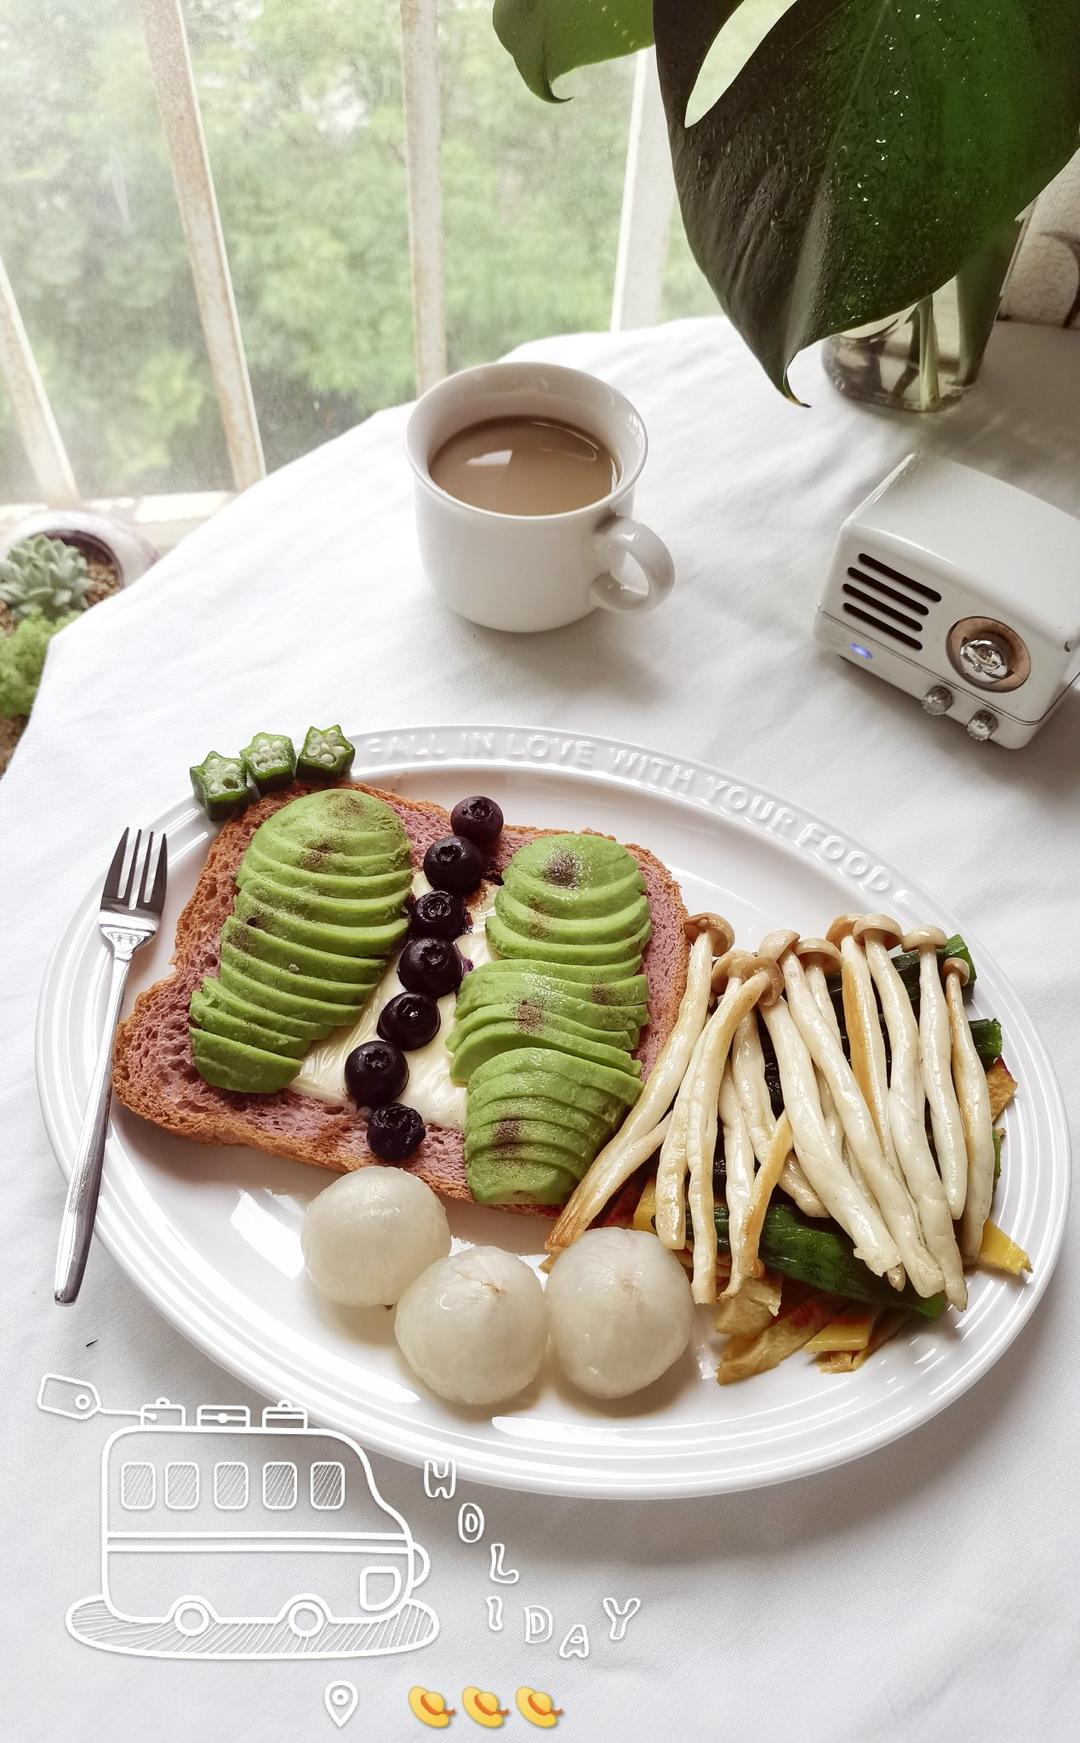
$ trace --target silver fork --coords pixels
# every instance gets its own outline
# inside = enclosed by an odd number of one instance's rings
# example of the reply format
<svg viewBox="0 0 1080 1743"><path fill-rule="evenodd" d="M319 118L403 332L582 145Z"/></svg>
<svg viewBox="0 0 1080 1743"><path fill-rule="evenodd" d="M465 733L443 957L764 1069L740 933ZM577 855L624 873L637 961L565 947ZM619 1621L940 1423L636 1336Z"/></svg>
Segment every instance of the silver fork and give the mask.
<svg viewBox="0 0 1080 1743"><path fill-rule="evenodd" d="M54 1288L55 1300L63 1305L75 1301L80 1290L93 1230L102 1172L111 1093L113 1040L133 954L157 933L167 885L167 841L162 834L155 858L153 831L142 848L142 831L137 832L126 876L124 876L130 830L125 830L115 851L102 892L98 923L112 955L104 1031L95 1065L67 1195L58 1248Z"/></svg>

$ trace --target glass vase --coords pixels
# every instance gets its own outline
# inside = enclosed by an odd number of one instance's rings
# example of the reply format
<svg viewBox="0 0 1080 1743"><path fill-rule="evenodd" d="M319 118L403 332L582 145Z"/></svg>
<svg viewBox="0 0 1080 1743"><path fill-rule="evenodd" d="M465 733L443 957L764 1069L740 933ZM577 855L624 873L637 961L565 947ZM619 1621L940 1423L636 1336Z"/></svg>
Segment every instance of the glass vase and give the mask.
<svg viewBox="0 0 1080 1743"><path fill-rule="evenodd" d="M896 409L920 412L938 411L960 400L976 381L1026 221L1022 219L1003 225L945 286L902 312L827 339L823 349L824 367L835 388L849 396Z"/></svg>

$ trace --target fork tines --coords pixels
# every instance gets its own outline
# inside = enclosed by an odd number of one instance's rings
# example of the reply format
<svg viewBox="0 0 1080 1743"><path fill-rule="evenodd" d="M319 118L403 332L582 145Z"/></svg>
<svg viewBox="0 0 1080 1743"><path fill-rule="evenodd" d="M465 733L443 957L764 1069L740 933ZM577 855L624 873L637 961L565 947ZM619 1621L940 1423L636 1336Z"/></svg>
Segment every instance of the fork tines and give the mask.
<svg viewBox="0 0 1080 1743"><path fill-rule="evenodd" d="M125 829L116 849L107 874L101 898L101 907L114 911L133 911L160 914L164 903L167 873L167 843L165 835L161 835L155 857L155 836L153 830L148 832L143 847L143 831L137 830L129 859L127 850L131 830Z"/></svg>

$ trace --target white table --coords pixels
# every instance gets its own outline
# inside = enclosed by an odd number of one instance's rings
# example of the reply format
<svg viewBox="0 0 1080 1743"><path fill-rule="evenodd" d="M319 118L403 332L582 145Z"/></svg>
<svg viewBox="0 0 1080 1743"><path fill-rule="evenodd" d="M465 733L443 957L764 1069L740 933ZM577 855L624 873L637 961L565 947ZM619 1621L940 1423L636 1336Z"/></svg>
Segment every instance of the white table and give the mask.
<svg viewBox="0 0 1080 1743"><path fill-rule="evenodd" d="M569 630L522 640L479 630L442 612L425 589L414 550L401 408L389 411L272 477L186 542L128 594L94 610L55 643L34 720L0 789L0 912L4 916L1 1105L5 1160L5 1507L5 1734L16 1740L282 1740L337 1735L321 1707L331 1677L355 1681L361 1702L343 1735L391 1743L422 1734L404 1699L414 1681L444 1692L456 1706L467 1682L511 1700L520 1682L551 1690L566 1710L559 1734L586 1740L792 1736L811 1742L1075 1737L1080 1684L1077 1619L1076 1346L1080 1285L1072 1244L1032 1326L977 1389L908 1440L833 1474L740 1497L661 1505L575 1503L476 1491L521 1580L506 1592L506 1629L487 1629L488 1564L457 1541L455 1506L423 1497L417 1471L376 1459L377 1480L433 1554L427 1595L443 1620L439 1640L413 1657L334 1664L185 1664L96 1654L64 1634L66 1605L98 1587L95 1554L98 1458L109 1422L69 1423L34 1408L39 1378L49 1370L94 1382L106 1405L249 1398L163 1322L98 1247L76 1308L55 1308L50 1286L62 1188L37 1115L32 1056L35 1001L46 955L59 924L102 869L119 831L181 793L189 761L280 720L339 719L372 728L456 719L589 728L709 760L795 796L949 896L1018 984L1042 1029L1077 1118L1079 707L1067 706L1026 752L989 749L811 646L810 619L837 522L910 448L926 443L1080 511L1080 341L1050 329L999 329L979 388L964 408L923 420L878 412L838 398L810 357L795 372L810 412L783 403L724 322L715 319L639 333L553 339L529 350L607 376L640 406L653 442L637 505L672 546L680 581L671 603L644 624L600 614ZM553 1610L553 1642L525 1646L520 1614L527 1601ZM603 1597L642 1599L623 1641L609 1641ZM589 1628L589 1660L558 1658L558 1642L579 1621Z"/></svg>

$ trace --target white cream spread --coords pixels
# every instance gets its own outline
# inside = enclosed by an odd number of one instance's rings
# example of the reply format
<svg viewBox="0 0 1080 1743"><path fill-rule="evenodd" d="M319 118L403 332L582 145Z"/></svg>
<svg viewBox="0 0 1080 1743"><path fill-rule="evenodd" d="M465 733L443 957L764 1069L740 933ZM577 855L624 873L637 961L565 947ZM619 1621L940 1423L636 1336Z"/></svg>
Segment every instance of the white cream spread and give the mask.
<svg viewBox="0 0 1080 1743"><path fill-rule="evenodd" d="M326 1102L339 1103L346 1099L344 1070L346 1058L354 1048L376 1036L379 1014L386 1003L403 990L397 975L398 955L389 960L385 974L354 1024L341 1028L310 1049L289 1088ZM426 1124L464 1129L466 1107L466 1088L450 1081L450 1057L444 1041L454 1021L456 993L439 998L440 1030L425 1047L406 1052L410 1076L400 1099L417 1111ZM487 885L471 908L473 930L457 939L458 950L476 966L492 959L486 936L486 919L494 910L495 889ZM413 895L420 896L431 887L421 871L413 878Z"/></svg>

